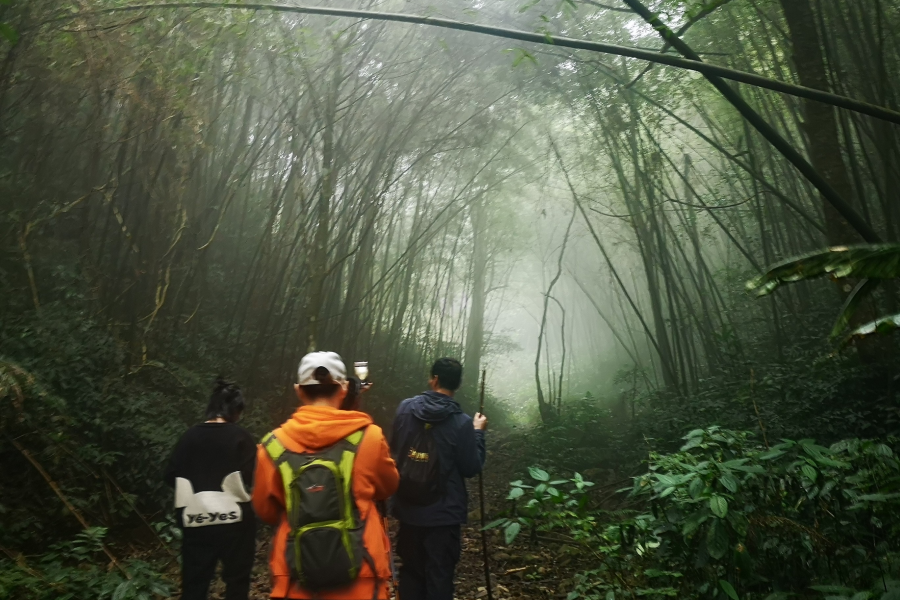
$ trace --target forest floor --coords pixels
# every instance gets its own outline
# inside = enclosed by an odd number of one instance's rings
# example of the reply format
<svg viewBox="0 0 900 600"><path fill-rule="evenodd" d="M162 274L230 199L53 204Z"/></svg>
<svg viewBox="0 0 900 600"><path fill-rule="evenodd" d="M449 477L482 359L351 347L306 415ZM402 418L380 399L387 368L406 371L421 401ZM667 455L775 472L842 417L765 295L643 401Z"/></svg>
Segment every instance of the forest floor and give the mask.
<svg viewBox="0 0 900 600"><path fill-rule="evenodd" d="M501 530L488 530L488 540L493 597L497 600L509 600L515 598L542 599L565 598L571 586L574 574L589 567L585 550L556 542L543 542L537 545L528 542L524 534L510 547L504 546ZM487 515L492 516L504 508L510 480L525 477L522 446L525 441L499 435L488 441L488 460L484 475L485 502ZM456 574L456 597L460 600L480 600L487 597L483 567L477 478L468 482L470 501L470 523L463 527L462 553ZM260 534L257 560L254 566L251 600L267 600L269 591L268 561L270 528L263 527ZM219 599L224 598L224 585L218 579L214 584L210 598ZM397 523L391 519L392 537L396 531Z"/></svg>

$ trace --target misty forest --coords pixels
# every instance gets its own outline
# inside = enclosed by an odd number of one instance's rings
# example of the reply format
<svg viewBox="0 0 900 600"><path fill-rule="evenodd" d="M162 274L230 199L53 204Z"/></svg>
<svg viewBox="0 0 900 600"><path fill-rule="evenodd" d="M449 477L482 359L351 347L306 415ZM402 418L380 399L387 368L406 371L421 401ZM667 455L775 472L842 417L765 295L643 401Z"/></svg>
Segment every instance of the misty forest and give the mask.
<svg viewBox="0 0 900 600"><path fill-rule="evenodd" d="M14 599L153 599L179 597L179 533L162 471L180 434L201 420L213 381L220 375L240 384L248 404L242 424L258 439L292 415L298 360L309 350L336 350L346 362L367 361L373 386L362 406L388 432L397 403L424 390L434 358L458 357L465 371L457 398L467 413L478 412L481 371L486 373L487 454L482 511L474 479L455 590L458 599L900 599L900 346L892 331L900 327L900 3L890 0L346 0L314 6L212 2L142 5L132 0L0 0L0 597ZM251 598L267 598L270 529L260 527ZM488 545L489 580L482 563L482 530Z"/></svg>

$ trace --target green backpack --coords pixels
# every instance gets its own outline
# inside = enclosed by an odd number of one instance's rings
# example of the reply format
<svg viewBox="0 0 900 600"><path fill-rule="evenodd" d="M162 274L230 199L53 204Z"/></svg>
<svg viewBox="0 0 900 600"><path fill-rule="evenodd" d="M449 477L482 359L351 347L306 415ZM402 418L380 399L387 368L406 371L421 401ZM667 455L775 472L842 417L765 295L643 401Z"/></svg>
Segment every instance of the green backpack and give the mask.
<svg viewBox="0 0 900 600"><path fill-rule="evenodd" d="M374 564L363 543L364 524L361 520L351 489L353 464L365 430L361 429L331 446L307 453L298 453L287 450L272 432L262 439L262 444L281 474L285 490L285 503L290 532L286 549L286 559L291 571L291 578L303 587L314 590L345 586L357 578L364 560L368 562L375 574Z"/></svg>

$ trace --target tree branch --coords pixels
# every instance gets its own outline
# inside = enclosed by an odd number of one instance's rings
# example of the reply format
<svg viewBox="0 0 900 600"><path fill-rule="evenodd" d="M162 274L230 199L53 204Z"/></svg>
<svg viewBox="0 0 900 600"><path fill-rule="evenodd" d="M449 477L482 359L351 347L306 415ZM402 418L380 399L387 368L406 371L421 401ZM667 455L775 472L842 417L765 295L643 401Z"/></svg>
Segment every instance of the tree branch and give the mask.
<svg viewBox="0 0 900 600"><path fill-rule="evenodd" d="M900 112L824 91L791 84L746 72L651 51L610 44L465 22L448 19L408 14L320 7L292 6L269 4L241 4L226 2L175 2L163 4L143 4L98 10L69 13L47 20L43 24L70 20L87 16L160 9L225 9L278 12L388 21L424 25L469 32L539 44L557 46L623 56L698 72L710 77L715 76L812 100L868 115L882 120L900 124Z"/></svg>

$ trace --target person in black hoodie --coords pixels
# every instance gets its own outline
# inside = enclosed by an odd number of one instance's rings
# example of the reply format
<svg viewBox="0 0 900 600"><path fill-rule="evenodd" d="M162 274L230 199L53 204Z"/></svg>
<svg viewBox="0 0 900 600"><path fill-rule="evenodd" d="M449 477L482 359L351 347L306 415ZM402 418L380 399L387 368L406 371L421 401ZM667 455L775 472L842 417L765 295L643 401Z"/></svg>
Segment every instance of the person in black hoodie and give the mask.
<svg viewBox="0 0 900 600"><path fill-rule="evenodd" d="M474 418L465 414L453 397L461 382L462 367L456 359L440 358L431 369L430 390L402 402L396 412L390 446L401 472L400 492L393 499L393 514L400 522L397 543L397 551L402 561L400 572L399 596L404 600L452 600L454 596L453 578L461 549L461 525L467 522L468 498L464 480L480 473L485 460L485 440L486 416L477 413ZM429 466L435 471L431 476L427 473ZM416 472L417 462L421 470Z"/></svg>
<svg viewBox="0 0 900 600"><path fill-rule="evenodd" d="M189 429L179 440L164 475L166 483L175 488L176 521L183 531L182 548L182 600L206 600L217 562L223 563L222 578L226 584L225 600L248 600L251 570L254 561L256 525L248 491L252 485L256 460L256 442L248 432L236 424L243 412L244 402L240 388L219 378L209 401L204 422Z"/></svg>

